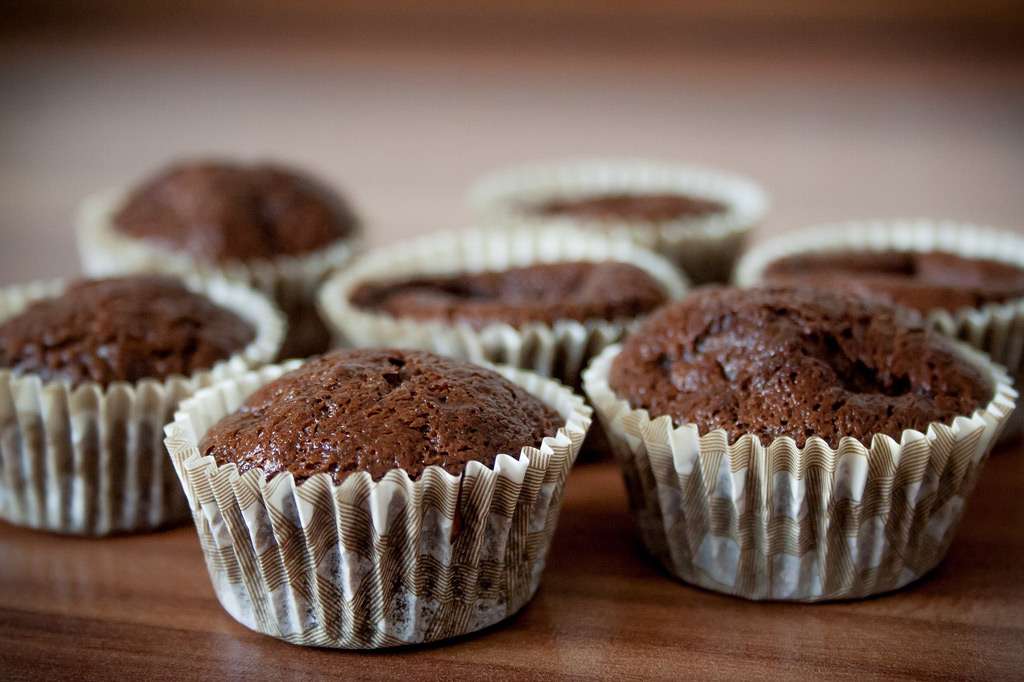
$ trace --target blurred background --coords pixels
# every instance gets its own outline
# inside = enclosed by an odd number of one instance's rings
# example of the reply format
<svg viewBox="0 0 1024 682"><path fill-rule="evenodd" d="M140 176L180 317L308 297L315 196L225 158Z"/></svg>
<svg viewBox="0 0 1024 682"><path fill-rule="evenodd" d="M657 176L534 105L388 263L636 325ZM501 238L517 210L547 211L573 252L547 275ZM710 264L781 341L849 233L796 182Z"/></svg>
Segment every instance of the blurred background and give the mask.
<svg viewBox="0 0 1024 682"><path fill-rule="evenodd" d="M131 182L177 156L213 155L275 158L309 168L345 190L367 219L372 243L470 223L464 191L480 173L533 160L614 155L694 162L749 174L769 188L774 206L765 231L849 218L933 216L1024 228L1024 12L1018 2L767 0L763 2L548 0L353 1L299 0L287 3L226 0L55 2L0 2L0 277L4 283L77 273L72 230L75 205L89 192Z"/></svg>

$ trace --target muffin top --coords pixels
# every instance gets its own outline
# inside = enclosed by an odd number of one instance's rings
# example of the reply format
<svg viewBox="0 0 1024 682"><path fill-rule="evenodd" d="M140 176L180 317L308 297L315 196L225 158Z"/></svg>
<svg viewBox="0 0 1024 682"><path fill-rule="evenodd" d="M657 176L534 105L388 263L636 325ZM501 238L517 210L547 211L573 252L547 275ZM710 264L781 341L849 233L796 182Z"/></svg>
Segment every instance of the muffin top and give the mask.
<svg viewBox="0 0 1024 682"><path fill-rule="evenodd" d="M941 252L830 252L789 256L769 264L762 276L765 282L775 284L801 284L826 288L838 288L876 297L923 312L939 309L950 311L1024 297L1024 269L998 261L968 258Z"/></svg>
<svg viewBox="0 0 1024 682"><path fill-rule="evenodd" d="M108 279L88 280L70 284L60 296L34 301L19 314L0 323L0 365L22 374L36 374L44 381L59 380L75 385L91 381L106 386L116 381L135 382L145 378L163 379L173 375L187 375L206 369L242 350L255 338L255 332L244 320L170 277L140 275Z"/></svg>
<svg viewBox="0 0 1024 682"><path fill-rule="evenodd" d="M668 414L676 425L694 422L703 433L722 427L733 440L746 433L754 433L766 444L776 437L789 436L800 445L815 434L835 447L842 436L851 436L867 444L876 432L898 440L905 429L925 430L930 422L950 423L957 415L969 415L989 402L995 392L992 379L959 354L951 340L924 326L914 312L844 292L782 287L742 289L716 287L700 290L652 315L627 341L611 366L610 387L635 409L644 408L654 417Z"/></svg>
<svg viewBox="0 0 1024 682"><path fill-rule="evenodd" d="M566 319L582 321L590 319L612 320L635 317L648 312L668 299L667 293L653 277L638 267L620 262L561 262L513 268L508 270L415 278L390 282L365 283L351 292L350 301L358 307L385 312L393 316L465 322L477 328L498 322L519 326L532 322L552 323Z"/></svg>
<svg viewBox="0 0 1024 682"><path fill-rule="evenodd" d="M643 194L610 193L573 198L555 198L528 206L528 212L546 216L562 216L594 220L617 220L651 222L664 222L682 219L703 217L725 211L726 206L715 200L675 193L651 193Z"/></svg>
<svg viewBox="0 0 1024 682"><path fill-rule="evenodd" d="M392 469L400 468L416 479L428 466L437 465L454 474L461 473L469 461L477 460L490 467L499 453L517 457L523 446L539 447L543 438L555 435L564 422L557 412L515 384L487 368L421 351L359 349L336 351L311 360L254 393L239 410L216 423L203 438L198 449L221 465L234 461L241 472L260 467L268 478L289 470L298 483L318 473L328 473L337 484L354 472L367 471L376 481Z"/></svg>
<svg viewBox="0 0 1024 682"><path fill-rule="evenodd" d="M134 189L113 218L116 229L130 236L151 241L206 262L221 263L233 261L267 260L284 255L303 255L354 233L357 222L352 210L342 197L313 179L296 171L268 164L243 165L220 161L199 161L172 165Z"/></svg>

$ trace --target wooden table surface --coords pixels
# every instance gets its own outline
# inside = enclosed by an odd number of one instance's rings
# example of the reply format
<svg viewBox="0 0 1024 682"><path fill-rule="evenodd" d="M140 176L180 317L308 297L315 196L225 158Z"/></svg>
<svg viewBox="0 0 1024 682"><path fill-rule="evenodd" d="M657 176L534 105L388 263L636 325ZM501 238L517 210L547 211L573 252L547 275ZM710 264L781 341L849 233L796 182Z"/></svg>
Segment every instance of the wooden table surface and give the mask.
<svg viewBox="0 0 1024 682"><path fill-rule="evenodd" d="M0 671L47 679L79 676L151 679L222 679L328 675L361 678L397 673L408 679L473 675L626 679L676 678L764 679L797 676L1011 679L1024 671L1024 535L1024 452L1018 447L998 451L989 461L948 558L924 581L890 595L858 602L811 605L755 603L703 591L672 580L644 555L632 530L618 471L613 464L580 464L573 472L542 586L534 600L509 622L454 642L396 651L365 653L305 649L248 631L221 610L210 586L194 530L187 527L151 535L100 540L61 538L0 525Z"/></svg>
<svg viewBox="0 0 1024 682"><path fill-rule="evenodd" d="M1020 227L1024 208L1024 93L1020 60L958 53L955 46L827 45L809 54L788 44L661 41L613 50L602 44L513 46L480 39L432 44L401 40L379 43L351 35L339 42L194 36L27 35L0 41L0 283L77 273L70 226L75 204L90 191L126 182L177 155L209 152L285 158L306 166L345 187L368 218L371 240L379 244L419 232L468 223L462 192L477 175L505 164L570 156L625 155L687 160L735 169L763 180L775 199L767 231L853 217L929 215ZM1024 447L999 451L988 464L948 559L926 580L897 594L853 603L810 606L747 603L674 583L644 556L631 529L618 472L608 463L575 469L543 584L537 598L510 622L460 641L406 651L365 654L300 649L248 631L222 612L210 588L193 528L97 541L55 537L0 525L0 677L251 678L304 675L429 677L493 676L772 678L777 676L1019 678L1024 667Z"/></svg>

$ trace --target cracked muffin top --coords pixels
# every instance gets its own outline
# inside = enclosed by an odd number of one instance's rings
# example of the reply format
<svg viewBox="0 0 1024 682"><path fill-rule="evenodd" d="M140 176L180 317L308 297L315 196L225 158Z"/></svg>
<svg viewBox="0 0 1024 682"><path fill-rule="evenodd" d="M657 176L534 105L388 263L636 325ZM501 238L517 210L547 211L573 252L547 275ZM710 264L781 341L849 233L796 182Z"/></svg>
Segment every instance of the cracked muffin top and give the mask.
<svg viewBox="0 0 1024 682"><path fill-rule="evenodd" d="M90 381L106 386L116 381L135 382L145 378L162 379L175 375L187 375L206 369L242 350L255 338L255 331L248 323L231 311L219 306L201 294L193 292L176 279L163 276L138 275L106 279L86 280L70 284L59 297L36 300L18 314L0 323L0 366L9 368L20 374L36 374L44 381L62 380L75 385Z"/></svg>
<svg viewBox="0 0 1024 682"><path fill-rule="evenodd" d="M939 309L951 311L1024 297L1024 269L994 260L967 258L943 252L832 252L803 254L782 258L768 265L762 277L766 283L802 285L846 290L878 298L922 312Z"/></svg>
<svg viewBox="0 0 1024 682"><path fill-rule="evenodd" d="M610 193L572 198L556 198L527 206L527 211L536 215L607 221L616 220L647 222L664 222L683 219L703 217L725 211L727 206L715 200L675 193L654 193L642 194Z"/></svg>
<svg viewBox="0 0 1024 682"><path fill-rule="evenodd" d="M814 434L835 446L846 435L867 444L874 434L886 434L898 440L905 429L925 430L930 422L950 423L957 415L970 415L993 399L993 380L959 353L951 340L924 326L914 312L847 293L787 287L702 289L652 315L631 335L611 366L610 387L635 409L646 409L652 418L668 414L676 425L694 422L702 433L724 428L732 441L746 433L756 434L765 445L776 437L789 436L801 445Z"/></svg>
<svg viewBox="0 0 1024 682"><path fill-rule="evenodd" d="M291 169L269 164L246 165L210 160L175 164L163 170L133 190L114 216L114 227L122 233L182 252L205 262L220 263L235 261L267 260L282 256L307 254L353 234L358 226L355 215L343 197L312 178Z"/></svg>
<svg viewBox="0 0 1024 682"><path fill-rule="evenodd" d="M646 313L665 302L668 296L661 284L645 271L633 265L616 261L593 262L580 261L541 264L503 270L442 276L427 276L389 282L372 282L359 285L350 296L351 303L360 308L380 311L392 316L465 322L477 328L493 323L503 322L515 327L534 322L551 323L565 319L581 321L592 319L612 320L631 319Z"/></svg>
<svg viewBox="0 0 1024 682"><path fill-rule="evenodd" d="M491 466L499 453L517 457L523 446L539 447L543 438L555 435L565 422L555 410L507 379L484 367L419 351L358 349L337 351L313 359L255 392L240 409L217 422L202 439L198 448L204 456L212 456L219 465L234 462L241 473L259 467L268 478L289 470L298 483L320 472L330 475L337 484L353 473L367 471L376 481L395 468L404 469L411 478L418 478L428 466L437 465L456 475L472 460Z"/></svg>

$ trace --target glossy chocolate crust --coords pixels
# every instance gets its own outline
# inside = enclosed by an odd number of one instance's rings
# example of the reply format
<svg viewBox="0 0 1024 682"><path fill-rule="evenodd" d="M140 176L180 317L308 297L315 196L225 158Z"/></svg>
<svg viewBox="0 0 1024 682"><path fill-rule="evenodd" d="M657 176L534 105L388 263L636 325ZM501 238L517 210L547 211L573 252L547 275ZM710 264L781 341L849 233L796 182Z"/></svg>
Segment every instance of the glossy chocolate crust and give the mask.
<svg viewBox="0 0 1024 682"><path fill-rule="evenodd" d="M106 386L115 381L135 382L145 378L161 379L174 375L187 375L206 369L244 349L256 336L252 327L234 313L221 307L172 278L159 276L129 276L118 278L81 281L70 285L60 297L34 301L24 311L0 324L0 365L22 374L36 374L44 381L61 380L75 385L90 381Z"/></svg>
<svg viewBox="0 0 1024 682"><path fill-rule="evenodd" d="M491 466L499 453L517 457L523 446L539 447L544 437L554 436L565 423L558 413L521 388L492 371L473 364L419 351L361 349L337 351L314 359L254 393L239 410L212 426L198 446L203 455L213 456L219 465L234 462L241 472L260 467L268 478L289 470L299 482L319 473L328 473L337 484L355 472L366 471L376 480L398 467L417 479L429 465L437 465L456 475L472 460Z"/></svg>
<svg viewBox="0 0 1024 682"><path fill-rule="evenodd" d="M947 253L873 252L835 252L795 255L770 263L762 277L766 283L783 284L803 284L817 287L841 289L875 297L923 312L939 309L951 311L1024 297L1024 269L1008 264L990 260L966 258Z"/></svg>
<svg viewBox="0 0 1024 682"><path fill-rule="evenodd" d="M616 193L575 198L555 198L528 207L529 212L546 216L562 216L582 219L663 222L682 219L703 217L725 211L727 206L714 200L674 193L629 194Z"/></svg>
<svg viewBox="0 0 1024 682"><path fill-rule="evenodd" d="M131 193L113 218L116 228L125 234L154 242L206 262L222 263L236 261L268 260L281 256L307 254L353 234L358 226L354 213L342 197L308 176L286 168L267 164L242 165L221 161L203 161L175 164L145 182Z"/></svg>
<svg viewBox="0 0 1024 682"><path fill-rule="evenodd" d="M991 380L958 353L949 339L923 326L915 313L846 293L771 287L750 289L712 288L697 290L686 299L658 311L630 336L611 367L610 386L634 408L646 408L652 417L670 415L675 424L695 423L703 433L722 427L733 440L746 433L757 434L765 445L776 437L789 436L801 445L814 434L836 446L841 436L851 436L868 445L873 434L886 434L898 440L905 429L925 430L930 422L950 423L957 415L969 415L989 402L995 393Z"/></svg>
<svg viewBox="0 0 1024 682"><path fill-rule="evenodd" d="M362 284L351 295L350 300L356 307L384 312L391 316L464 322L478 328L501 321L515 327L532 322L553 323L559 320L613 320L630 319L645 314L668 300L667 294L659 283L642 269L626 263L608 262L563 262L515 268L503 271L416 278L400 281Z"/></svg>

